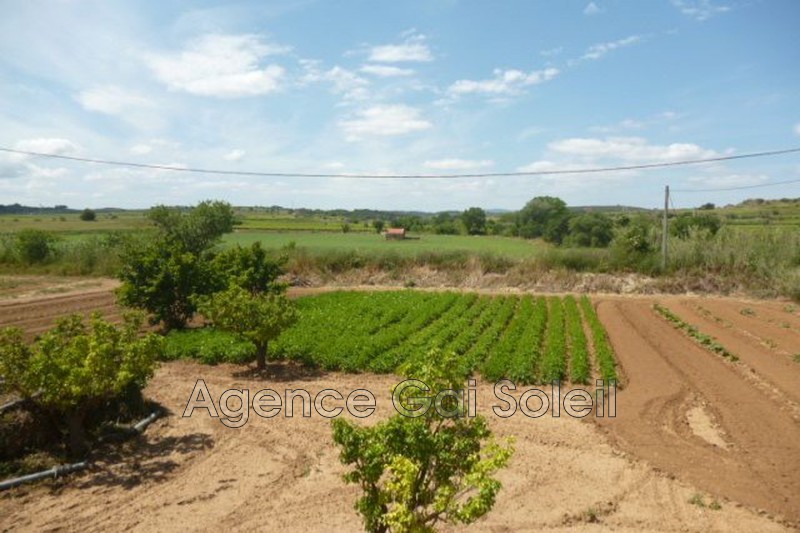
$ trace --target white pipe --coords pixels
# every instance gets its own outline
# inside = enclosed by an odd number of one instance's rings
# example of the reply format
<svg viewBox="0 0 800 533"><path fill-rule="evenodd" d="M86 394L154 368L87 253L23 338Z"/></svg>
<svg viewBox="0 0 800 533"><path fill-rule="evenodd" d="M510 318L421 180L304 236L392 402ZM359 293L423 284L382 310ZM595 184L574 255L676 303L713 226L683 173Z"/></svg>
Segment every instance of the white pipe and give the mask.
<svg viewBox="0 0 800 533"><path fill-rule="evenodd" d="M89 463L86 461L83 462L59 466L43 471L0 482L0 491L9 489L26 483L43 479L50 477L56 478L63 475L82 470L88 467Z"/></svg>

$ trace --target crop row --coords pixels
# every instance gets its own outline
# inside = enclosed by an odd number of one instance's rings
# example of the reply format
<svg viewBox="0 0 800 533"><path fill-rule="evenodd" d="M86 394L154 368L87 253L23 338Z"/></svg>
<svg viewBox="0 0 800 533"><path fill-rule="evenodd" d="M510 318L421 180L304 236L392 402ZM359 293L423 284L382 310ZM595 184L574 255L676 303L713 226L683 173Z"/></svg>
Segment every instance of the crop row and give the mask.
<svg viewBox="0 0 800 533"><path fill-rule="evenodd" d="M683 331L696 343L732 361L737 361L738 357L721 344L713 337L700 331L697 327L686 322L672 312L667 308L657 303L653 307L654 310L668 321L675 327Z"/></svg>
<svg viewBox="0 0 800 533"><path fill-rule="evenodd" d="M460 368L465 375L479 370L490 381L507 378L519 383L541 383L569 379L577 383L587 383L591 374L590 353L579 308L574 297L486 296L448 292L387 291L383 292L337 292L298 299L301 319L272 344L271 352L282 357L301 360L329 370L392 372L403 366L420 364L435 350L453 352L459 356ZM586 298L580 302L591 331L598 369L604 379L616 379L614 356L604 330Z"/></svg>

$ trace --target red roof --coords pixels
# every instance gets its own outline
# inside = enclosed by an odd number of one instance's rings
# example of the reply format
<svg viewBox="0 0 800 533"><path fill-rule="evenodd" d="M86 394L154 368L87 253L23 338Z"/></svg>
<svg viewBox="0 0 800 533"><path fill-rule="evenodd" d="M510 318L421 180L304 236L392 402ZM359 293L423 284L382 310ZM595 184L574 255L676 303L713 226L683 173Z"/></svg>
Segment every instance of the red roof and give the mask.
<svg viewBox="0 0 800 533"><path fill-rule="evenodd" d="M387 234L394 235L404 235L406 231L404 228L388 228L386 231Z"/></svg>

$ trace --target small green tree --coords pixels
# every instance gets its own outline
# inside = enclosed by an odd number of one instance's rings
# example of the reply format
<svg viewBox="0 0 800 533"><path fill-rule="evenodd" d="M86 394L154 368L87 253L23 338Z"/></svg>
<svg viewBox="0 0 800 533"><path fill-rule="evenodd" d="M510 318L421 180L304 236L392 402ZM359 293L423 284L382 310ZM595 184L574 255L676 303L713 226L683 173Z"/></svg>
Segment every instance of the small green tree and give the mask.
<svg viewBox="0 0 800 533"><path fill-rule="evenodd" d="M199 312L211 321L215 327L232 332L253 343L256 348L255 357L258 369L263 370L266 366L268 343L278 337L282 331L293 324L297 319L297 312L293 304L282 294L266 293L254 294L236 285L231 285L228 289L208 296L197 298Z"/></svg>
<svg viewBox="0 0 800 533"><path fill-rule="evenodd" d="M372 225L375 230L378 234L382 233L383 230L385 226L384 220L377 219L372 221Z"/></svg>
<svg viewBox="0 0 800 533"><path fill-rule="evenodd" d="M285 254L273 257L262 246L260 242L256 241L249 247L236 246L220 252L213 260L213 267L227 284L233 283L247 290L252 294L258 294L264 292L280 293L285 292L287 284L278 282L278 278L284 273L284 267L289 258Z"/></svg>
<svg viewBox="0 0 800 533"><path fill-rule="evenodd" d="M471 207L463 212L461 215L461 220L466 230L469 235L481 235L486 234L486 214L484 210L478 207Z"/></svg>
<svg viewBox="0 0 800 533"><path fill-rule="evenodd" d="M122 283L117 295L121 304L146 310L151 313L153 323L163 321L166 329L183 328L197 310L192 296L212 293L225 287L228 282L214 270L212 248L224 233L232 231L234 220L233 210L228 203L207 201L188 211L162 206L153 207L148 215L158 229L150 242L127 246L121 255L122 267L118 275Z"/></svg>
<svg viewBox="0 0 800 533"><path fill-rule="evenodd" d="M79 216L80 220L85 221L95 221L96 219L96 212L91 209L87 208L83 210Z"/></svg>
<svg viewBox="0 0 800 533"><path fill-rule="evenodd" d="M401 413L373 426L361 427L343 419L333 420L333 440L341 449L340 460L353 469L345 475L345 482L359 484L363 494L354 507L362 514L366 531L372 532L431 532L440 522L469 524L486 514L493 506L501 484L493 476L500 469L506 466L513 452L512 442L498 443L491 439L492 435L483 416L467 418L463 402L449 405L444 401L440 404L454 416L431 407L424 413L400 409ZM464 389L464 379L458 372L459 365L455 354L444 355L435 351L430 354L427 363L402 370L408 377L423 382L431 391L424 396L432 398L442 391ZM409 406L411 394L421 395L416 387L394 391L403 406Z"/></svg>
<svg viewBox="0 0 800 533"><path fill-rule="evenodd" d="M569 234L565 241L569 244L586 247L607 247L614 237L613 222L611 218L601 213L585 213L571 218L569 222Z"/></svg>
<svg viewBox="0 0 800 533"><path fill-rule="evenodd" d="M533 198L518 213L516 222L518 235L524 238L542 238L547 241L560 245L568 231L569 212L564 201L555 197L543 196Z"/></svg>
<svg viewBox="0 0 800 533"><path fill-rule="evenodd" d="M7 387L52 413L57 420L64 420L69 436L70 449L73 455L79 456L86 452L86 434L85 421L88 413L132 386L141 391L153 373L157 354L161 351L162 339L154 334L138 336L143 317L138 314L126 315L124 324L118 327L101 318L99 314L93 314L87 326L82 316L76 314L61 319L53 329L43 334L32 344L26 344L21 329L8 327L0 332L0 374L5 377Z"/></svg>
<svg viewBox="0 0 800 533"><path fill-rule="evenodd" d="M16 233L15 240L15 248L20 261L27 264L43 263L53 255L53 246L56 241L56 237L52 234L43 230L33 229L23 229Z"/></svg>

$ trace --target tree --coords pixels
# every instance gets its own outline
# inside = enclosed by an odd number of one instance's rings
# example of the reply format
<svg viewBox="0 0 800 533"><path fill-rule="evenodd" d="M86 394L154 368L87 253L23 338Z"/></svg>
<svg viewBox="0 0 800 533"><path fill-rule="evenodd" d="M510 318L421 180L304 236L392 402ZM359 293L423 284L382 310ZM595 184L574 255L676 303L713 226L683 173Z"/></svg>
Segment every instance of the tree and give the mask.
<svg viewBox="0 0 800 533"><path fill-rule="evenodd" d="M280 293L285 292L287 284L278 282L278 278L284 273L284 267L288 259L286 255L271 257L267 250L263 248L260 242L256 241L249 247L236 246L225 250L216 255L213 260L213 267L222 282L229 284L233 283L253 294L257 294L265 292Z"/></svg>
<svg viewBox="0 0 800 533"><path fill-rule="evenodd" d="M453 235L459 233L458 228L451 214L446 212L436 214L433 219L434 233L446 235Z"/></svg>
<svg viewBox="0 0 800 533"><path fill-rule="evenodd" d="M183 328L197 310L192 296L208 294L225 287L227 283L214 269L212 248L224 233L232 231L235 218L231 206L225 202L205 201L187 212L174 208L156 206L147 214L158 230L150 242L125 247L121 255L122 267L119 274L122 284L117 293L120 303L146 310L151 313L153 323L162 321L166 329Z"/></svg>
<svg viewBox="0 0 800 533"><path fill-rule="evenodd" d="M28 264L43 263L53 254L53 245L56 241L56 237L51 233L41 230L40 229L23 229L16 233L15 240L15 246L18 257L24 263Z"/></svg>
<svg viewBox="0 0 800 533"><path fill-rule="evenodd" d="M385 225L384 221L379 219L375 219L372 223L373 228L375 229L376 233L380 234L383 230Z"/></svg>
<svg viewBox="0 0 800 533"><path fill-rule="evenodd" d="M525 238L543 238L549 242L560 244L568 231L569 213L563 200L555 197L543 196L536 197L529 201L517 215L517 227L518 235Z"/></svg>
<svg viewBox="0 0 800 533"><path fill-rule="evenodd" d="M87 208L83 210L79 216L80 220L85 221L95 221L96 219L96 214L94 210Z"/></svg>
<svg viewBox="0 0 800 533"><path fill-rule="evenodd" d="M143 316L134 314L126 315L124 324L118 327L101 318L99 314L93 314L87 325L81 315L76 314L61 319L53 329L43 334L32 344L25 344L22 329L6 328L0 332L0 374L4 375L7 387L53 414L56 420L65 420L69 436L70 449L73 455L79 456L86 452L86 418L89 412L133 386L140 392L154 371L156 358L162 347L162 339L154 334L139 336Z"/></svg>
<svg viewBox="0 0 800 533"><path fill-rule="evenodd" d="M607 247L614 237L613 224L612 220L607 216L601 213L585 213L569 219L569 234L566 240L571 244L578 246L589 247Z"/></svg>
<svg viewBox="0 0 800 533"><path fill-rule="evenodd" d="M294 306L284 295L271 293L253 294L238 286L232 284L228 289L208 296L197 298L199 312L211 321L215 327L229 331L253 343L256 348L255 357L258 369L263 370L266 366L268 343L278 337L282 331L293 324L297 319L297 312Z"/></svg>
<svg viewBox="0 0 800 533"><path fill-rule="evenodd" d="M478 207L471 207L463 212L461 216L461 220L466 230L469 235L481 235L486 234L486 214L484 210Z"/></svg>
<svg viewBox="0 0 800 533"><path fill-rule="evenodd" d="M490 440L492 435L483 416L467 417L463 403L441 401L442 410L431 407L424 413L403 408L388 420L367 427L358 426L344 419L333 420L333 440L341 449L340 460L353 469L345 474L345 482L359 484L362 494L355 507L362 515L366 531L372 532L417 532L432 531L439 522L469 524L486 514L493 506L501 484L493 476L500 469L506 466L513 452L510 441L502 444ZM433 398L443 391L464 389L464 379L458 372L459 365L455 354L444 355L434 351L427 358L428 363L403 370L409 378L418 379L430 389L423 394L415 387L395 388L394 394L403 406L410 406L412 395Z"/></svg>

